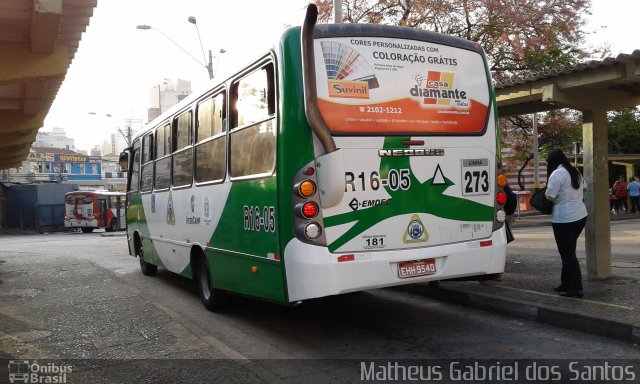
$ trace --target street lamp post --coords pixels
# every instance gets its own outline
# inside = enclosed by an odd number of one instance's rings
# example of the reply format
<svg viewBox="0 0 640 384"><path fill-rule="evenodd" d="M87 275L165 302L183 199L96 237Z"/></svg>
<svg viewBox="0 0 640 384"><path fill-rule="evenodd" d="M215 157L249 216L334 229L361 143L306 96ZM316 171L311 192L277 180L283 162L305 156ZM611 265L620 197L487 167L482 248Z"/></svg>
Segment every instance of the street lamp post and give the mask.
<svg viewBox="0 0 640 384"><path fill-rule="evenodd" d="M204 63L199 60L181 46L162 31L154 27L145 24L141 25L137 25L136 28L140 30L146 30L153 29L161 34L181 50L201 65L208 71L209 79L213 79L214 75L213 60L212 50L209 50L209 56L208 61L204 51L204 50L200 36L199 27L198 29L196 18L193 16L189 16L188 21L196 26L196 28L204 59ZM225 53L225 49L220 49L220 54ZM217 58L219 61L219 54ZM217 62L216 65L217 68Z"/></svg>
<svg viewBox="0 0 640 384"><path fill-rule="evenodd" d="M128 148L132 145L133 134L132 125L134 123L142 123L142 119L135 119L129 118L123 120L127 123L126 130L121 127L116 127L116 131L123 137ZM105 117L109 118L113 117L112 114L106 113ZM99 115L95 112L88 112L89 115L95 115L93 116Z"/></svg>
<svg viewBox="0 0 640 384"><path fill-rule="evenodd" d="M187 20L196 27L196 29L201 47L202 53L206 64L204 65L208 72L210 80L211 79L213 79L212 53L211 49L210 51L209 49L209 57L208 62L205 55L203 46L200 33L199 30L196 19L194 16L189 16Z"/></svg>

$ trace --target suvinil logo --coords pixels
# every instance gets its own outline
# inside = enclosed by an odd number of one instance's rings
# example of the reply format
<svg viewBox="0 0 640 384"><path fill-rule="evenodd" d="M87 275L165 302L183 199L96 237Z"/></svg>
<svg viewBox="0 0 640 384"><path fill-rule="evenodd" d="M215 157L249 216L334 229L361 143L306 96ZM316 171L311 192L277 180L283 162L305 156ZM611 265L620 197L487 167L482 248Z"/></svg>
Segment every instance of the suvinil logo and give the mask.
<svg viewBox="0 0 640 384"><path fill-rule="evenodd" d="M368 82L364 81L353 81L343 80L329 79L328 82L329 97L353 98L364 99L369 99L369 89Z"/></svg>

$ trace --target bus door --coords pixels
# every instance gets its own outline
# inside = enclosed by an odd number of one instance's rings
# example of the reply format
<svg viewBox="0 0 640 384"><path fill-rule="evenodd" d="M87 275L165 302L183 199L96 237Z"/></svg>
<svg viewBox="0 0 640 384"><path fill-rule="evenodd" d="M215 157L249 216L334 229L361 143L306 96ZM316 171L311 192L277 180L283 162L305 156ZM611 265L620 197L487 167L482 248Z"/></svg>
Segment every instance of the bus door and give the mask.
<svg viewBox="0 0 640 384"><path fill-rule="evenodd" d="M107 226L106 220L107 218L106 210L107 212L107 203L106 198L102 197L98 199L98 208L97 225L99 228L103 228Z"/></svg>
<svg viewBox="0 0 640 384"><path fill-rule="evenodd" d="M125 207L125 195L114 195L116 196L111 196L110 201L110 205L109 207L113 215L117 220L117 228L112 228L112 230L116 230L123 229L126 222Z"/></svg>

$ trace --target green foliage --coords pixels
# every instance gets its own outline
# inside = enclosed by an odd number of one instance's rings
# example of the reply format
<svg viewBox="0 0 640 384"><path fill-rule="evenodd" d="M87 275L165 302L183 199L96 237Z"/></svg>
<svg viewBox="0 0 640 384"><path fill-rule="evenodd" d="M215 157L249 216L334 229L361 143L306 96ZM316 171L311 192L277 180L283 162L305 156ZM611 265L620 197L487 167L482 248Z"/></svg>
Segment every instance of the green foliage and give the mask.
<svg viewBox="0 0 640 384"><path fill-rule="evenodd" d="M377 23L404 26L429 30L478 42L485 50L495 79L500 80L513 75L523 75L574 64L582 58L592 54L584 48L586 17L589 13L590 1L584 0L447 0L342 0L343 21L351 23ZM334 0L316 0L319 10L319 21L331 21Z"/></svg>
<svg viewBox="0 0 640 384"><path fill-rule="evenodd" d="M640 153L640 110L636 108L628 108L622 110L611 112L609 115L608 140L608 149L610 153L629 154L636 154Z"/></svg>

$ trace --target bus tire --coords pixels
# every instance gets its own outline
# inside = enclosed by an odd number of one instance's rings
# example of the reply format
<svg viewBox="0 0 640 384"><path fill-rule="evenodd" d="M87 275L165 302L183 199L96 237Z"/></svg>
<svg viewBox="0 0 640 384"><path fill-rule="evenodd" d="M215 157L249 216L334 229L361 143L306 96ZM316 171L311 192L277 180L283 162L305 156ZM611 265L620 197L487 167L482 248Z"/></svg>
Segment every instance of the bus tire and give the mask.
<svg viewBox="0 0 640 384"><path fill-rule="evenodd" d="M90 227L82 227L81 230L83 233L90 233L92 232L94 228Z"/></svg>
<svg viewBox="0 0 640 384"><path fill-rule="evenodd" d="M210 270L208 264L203 254L197 260L196 276L195 280L202 303L207 310L215 312L228 306L228 294L224 291L215 288L212 282Z"/></svg>
<svg viewBox="0 0 640 384"><path fill-rule="evenodd" d="M157 272L157 266L149 263L145 261L144 256L144 250L139 239L136 243L136 255L138 256L142 273L146 276L154 276Z"/></svg>

